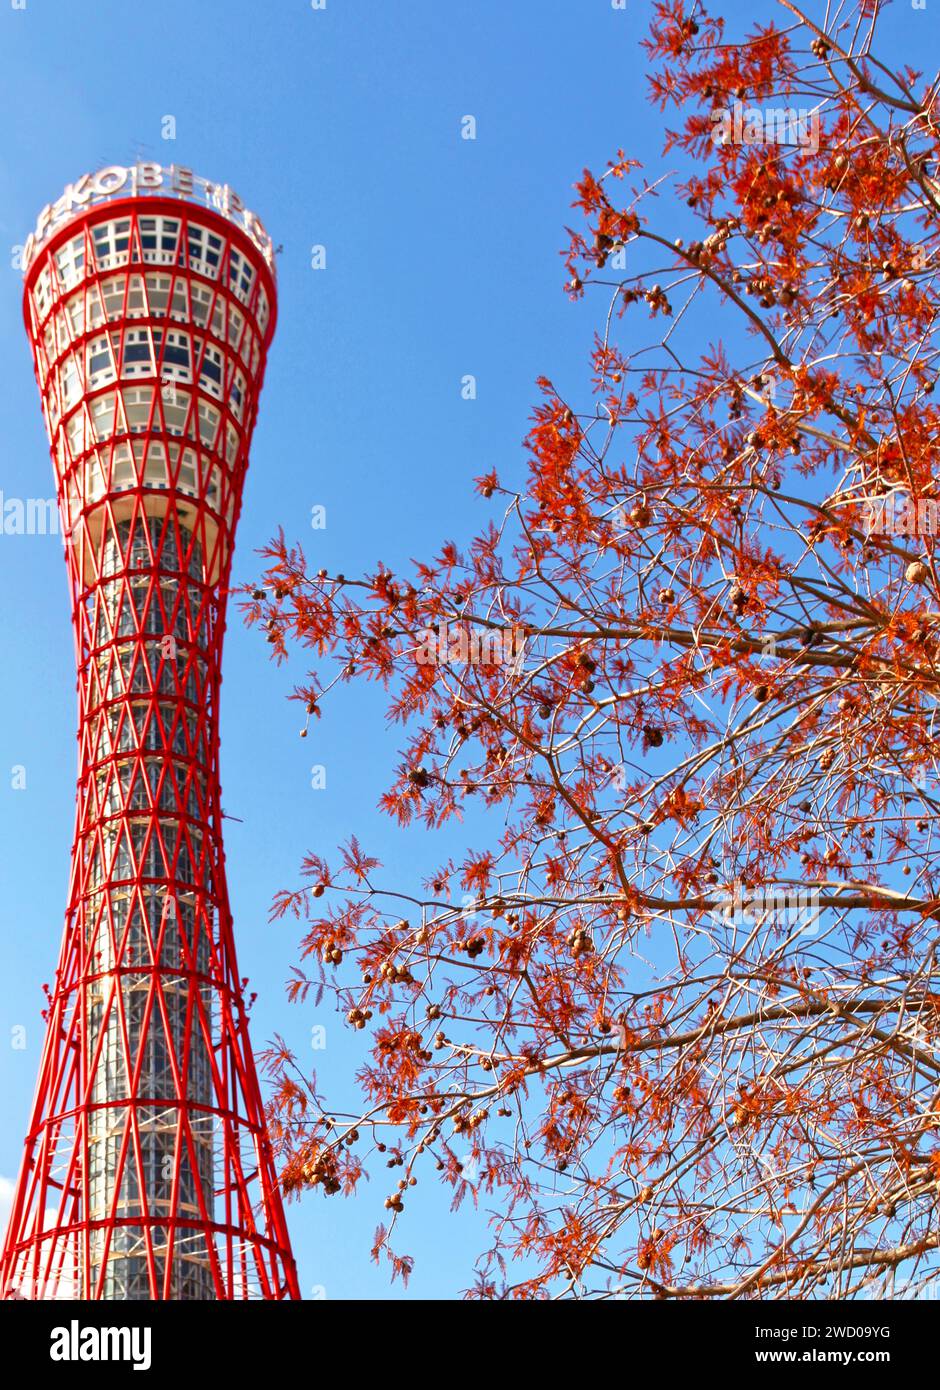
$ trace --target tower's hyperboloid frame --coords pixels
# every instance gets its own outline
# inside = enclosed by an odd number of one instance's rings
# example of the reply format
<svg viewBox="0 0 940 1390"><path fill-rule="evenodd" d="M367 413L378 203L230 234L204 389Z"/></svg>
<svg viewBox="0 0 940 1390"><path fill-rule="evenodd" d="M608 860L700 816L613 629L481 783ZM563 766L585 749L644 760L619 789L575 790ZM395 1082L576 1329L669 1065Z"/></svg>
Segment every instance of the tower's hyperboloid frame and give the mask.
<svg viewBox="0 0 940 1390"><path fill-rule="evenodd" d="M234 946L222 841L218 725L223 633L235 531L276 304L272 246L263 226L228 187L211 184L185 168L142 163L83 177L43 213L25 248L25 312L55 471L74 626L79 698L77 814L64 938L48 1005L40 1072L0 1267L0 1290L6 1297L193 1300L297 1297L297 1280L265 1123Z"/></svg>

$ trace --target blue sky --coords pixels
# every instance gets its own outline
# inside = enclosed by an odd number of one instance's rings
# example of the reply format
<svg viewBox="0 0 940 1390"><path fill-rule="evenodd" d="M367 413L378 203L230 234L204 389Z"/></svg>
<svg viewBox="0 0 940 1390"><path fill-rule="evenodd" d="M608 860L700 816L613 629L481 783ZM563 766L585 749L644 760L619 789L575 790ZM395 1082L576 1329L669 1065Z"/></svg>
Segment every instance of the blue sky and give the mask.
<svg viewBox="0 0 940 1390"><path fill-rule="evenodd" d="M648 3L617 11L608 0L330 0L321 11L305 0L162 0L159 7L107 0L1 0L0 10L0 340L0 490L8 499L50 496L51 469L22 321L20 278L12 263L40 208L83 172L140 158L182 163L237 189L285 249L279 258L280 322L269 362L235 558L235 582L253 579L260 567L254 553L280 525L328 569L347 573L432 552L443 538L467 539L489 516L471 480L494 467L506 481L523 473L522 439L540 373L583 391L596 306L567 303L560 257L575 179L586 164L599 172L618 149L657 164L661 122L646 104L640 50ZM241 968L259 997L252 1014L255 1049L278 1030L316 1067L329 1092L347 1095L366 1035L347 1035L329 1009L287 1005L283 984L296 957L296 928L266 920L274 891L295 884L305 851L327 851L352 832L387 864L386 880L414 886L445 853L420 830L398 832L374 810L396 758L380 700L355 691L301 742L297 709L283 698L303 668L273 668L265 642L230 614L221 723L229 879ZM54 971L65 905L74 802L74 671L61 546L56 538L0 535L0 1098L0 1176L15 1176L42 1042L40 986ZM380 1171L354 1202L312 1196L287 1212L305 1294L320 1286L329 1297L401 1297L367 1255L385 1193ZM397 1244L416 1258L411 1296L453 1298L471 1282L473 1256L485 1244L484 1211L444 1220L448 1200L428 1190L411 1203ZM778 9L735 2L716 7L749 23ZM895 26L935 22L899 5ZM312 763L326 766L326 790L310 789ZM311 1028L326 1026L327 1049L310 1051ZM477 140L460 139L465 115L477 118ZM477 377L477 399L462 399L461 378ZM326 530L310 529L314 506L326 507ZM11 1029L26 1025L27 1048L11 1047ZM10 770L26 768L26 790L12 790ZM310 267L314 245L326 247L326 269ZM176 140L163 140L168 115L175 120Z"/></svg>

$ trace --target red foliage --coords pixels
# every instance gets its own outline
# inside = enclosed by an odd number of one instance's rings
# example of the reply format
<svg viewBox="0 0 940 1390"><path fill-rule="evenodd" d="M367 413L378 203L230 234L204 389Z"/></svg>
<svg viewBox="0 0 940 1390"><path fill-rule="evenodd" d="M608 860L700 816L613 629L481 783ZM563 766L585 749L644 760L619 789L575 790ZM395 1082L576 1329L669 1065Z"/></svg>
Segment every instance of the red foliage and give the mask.
<svg viewBox="0 0 940 1390"><path fill-rule="evenodd" d="M297 695L316 715L353 680L381 681L406 742L383 808L405 825L455 821L470 797L493 811L493 841L430 875L425 899L387 896L379 865L352 841L333 867L312 857L304 867L314 884L280 896L275 910L306 917L304 982L328 989L371 1047L360 1074L364 1113L341 1124L282 1045L272 1056L286 1186L349 1191L376 1156L402 1170L374 1249L387 1254L408 1191L425 1171L497 1213L473 1296L850 1297L888 1270L929 1271L937 1246L937 875L936 710L940 632L933 521L898 531L881 523L902 497L920 521L937 513L936 311L940 146L933 89L877 63L872 45L877 3L829 35L786 0L779 21L732 42L722 21L673 0L656 5L647 49L653 102L680 122L665 140L695 171L666 197L662 182L628 188L637 165L621 151L600 178L586 170L575 189L580 224L566 248L569 294L603 299L591 368L594 399L577 407L546 379L532 417L527 485L516 493L490 472L475 487L501 514L466 550L450 543L406 578L384 570L357 580L317 573L280 536L267 552L266 599L247 605L281 657L293 646L309 650L317 669ZM713 139L735 101L763 113L812 108L802 141ZM646 306L649 329L639 350L619 325Z"/></svg>

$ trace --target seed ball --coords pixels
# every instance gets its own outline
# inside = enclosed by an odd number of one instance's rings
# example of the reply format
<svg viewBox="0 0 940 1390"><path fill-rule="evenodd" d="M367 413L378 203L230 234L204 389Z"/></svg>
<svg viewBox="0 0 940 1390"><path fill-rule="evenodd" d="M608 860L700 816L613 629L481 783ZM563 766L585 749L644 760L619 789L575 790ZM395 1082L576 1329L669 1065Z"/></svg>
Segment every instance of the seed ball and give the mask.
<svg viewBox="0 0 940 1390"><path fill-rule="evenodd" d="M916 561L909 564L905 572L905 579L910 584L916 584L923 583L929 574L926 565L919 561Z"/></svg>

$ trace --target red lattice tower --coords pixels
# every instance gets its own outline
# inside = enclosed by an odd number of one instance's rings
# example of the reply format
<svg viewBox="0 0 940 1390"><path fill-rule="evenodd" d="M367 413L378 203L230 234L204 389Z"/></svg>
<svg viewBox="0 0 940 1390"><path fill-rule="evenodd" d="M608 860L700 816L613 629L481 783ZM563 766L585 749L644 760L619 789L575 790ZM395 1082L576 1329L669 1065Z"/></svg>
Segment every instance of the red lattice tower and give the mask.
<svg viewBox="0 0 940 1390"><path fill-rule="evenodd" d="M25 311L56 475L74 622L79 699L77 816L67 914L38 1082L0 1270L0 1291L9 1298L226 1299L300 1296L265 1121L235 953L222 847L218 727L221 655L235 530L276 305L272 247L262 226L229 189L210 184L184 169L141 164L85 177L44 213L26 248Z"/></svg>

